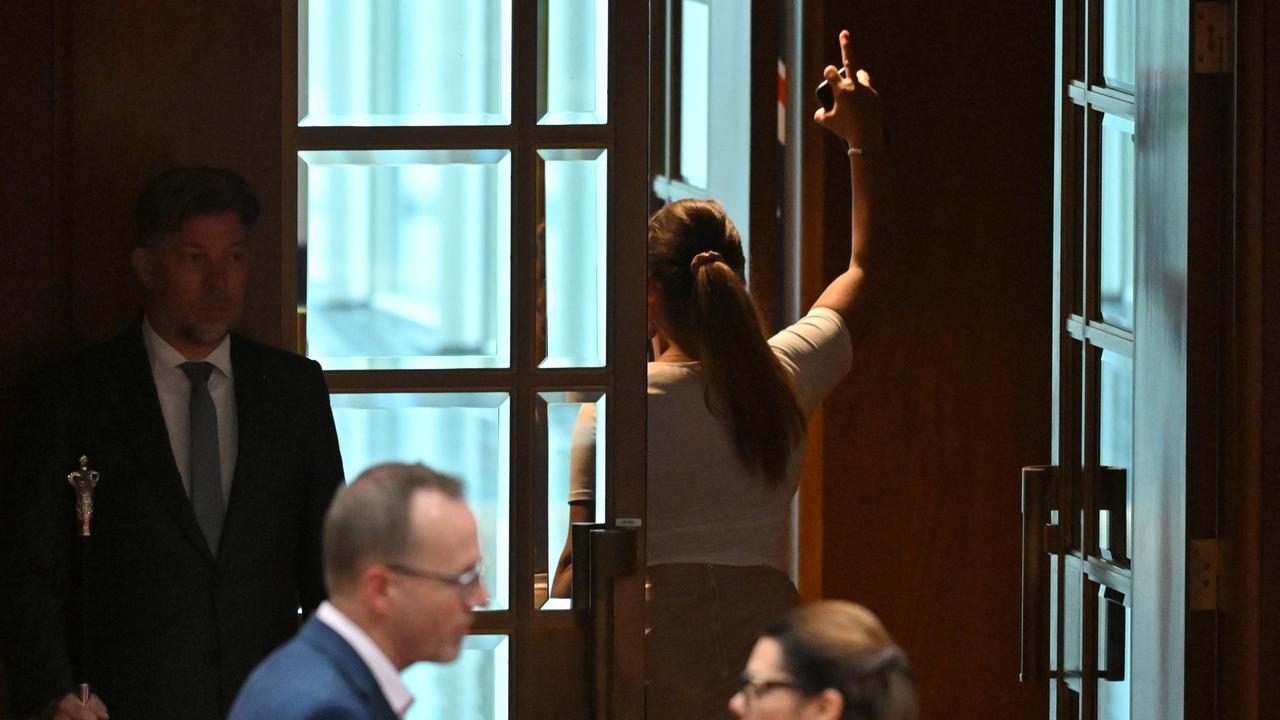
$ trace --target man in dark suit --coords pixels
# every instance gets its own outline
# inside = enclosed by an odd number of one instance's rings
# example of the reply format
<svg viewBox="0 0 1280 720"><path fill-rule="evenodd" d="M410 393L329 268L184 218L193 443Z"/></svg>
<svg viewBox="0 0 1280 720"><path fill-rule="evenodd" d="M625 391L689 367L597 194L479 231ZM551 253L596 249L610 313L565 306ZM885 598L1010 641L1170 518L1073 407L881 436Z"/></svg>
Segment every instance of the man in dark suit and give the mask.
<svg viewBox="0 0 1280 720"><path fill-rule="evenodd" d="M460 483L420 465L391 463L372 467L337 495L326 520L324 531L324 563L331 596L295 637L260 665L245 684L232 709L230 720L392 720L403 718L413 698L400 680L400 671L417 661L453 661L471 624L472 610L489 602L482 581L475 519L461 498Z"/></svg>
<svg viewBox="0 0 1280 720"><path fill-rule="evenodd" d="M12 474L14 519L0 552L0 640L17 717L75 718L129 720L222 718L251 668L296 632L299 608L312 612L324 598L320 538L323 515L342 480L342 466L324 378L317 363L228 333L240 317L251 252L247 234L258 216L258 199L240 177L226 170L178 167L153 181L138 202L138 241L132 263L147 293L144 317L121 334L50 369L31 388ZM84 554L67 477L83 454L100 478L94 490L91 545ZM85 704L71 691L86 678L95 694ZM81 597L81 560L88 561Z"/></svg>

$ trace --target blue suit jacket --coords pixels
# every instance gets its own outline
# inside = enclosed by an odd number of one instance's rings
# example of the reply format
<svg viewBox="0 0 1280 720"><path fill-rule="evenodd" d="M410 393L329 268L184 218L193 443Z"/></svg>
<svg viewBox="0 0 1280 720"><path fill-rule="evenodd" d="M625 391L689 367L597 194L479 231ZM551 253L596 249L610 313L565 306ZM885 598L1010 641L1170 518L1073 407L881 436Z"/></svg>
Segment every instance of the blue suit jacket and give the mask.
<svg viewBox="0 0 1280 720"><path fill-rule="evenodd" d="M231 709L229 720L397 720L367 666L346 641L327 625L312 616L296 637L275 651L252 672Z"/></svg>

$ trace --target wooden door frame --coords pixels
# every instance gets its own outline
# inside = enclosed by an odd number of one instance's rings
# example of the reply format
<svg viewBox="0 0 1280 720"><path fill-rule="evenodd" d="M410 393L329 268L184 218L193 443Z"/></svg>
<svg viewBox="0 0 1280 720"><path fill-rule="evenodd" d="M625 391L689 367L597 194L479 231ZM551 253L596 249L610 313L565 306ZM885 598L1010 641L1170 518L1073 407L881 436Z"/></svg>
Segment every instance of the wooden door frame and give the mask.
<svg viewBox="0 0 1280 720"><path fill-rule="evenodd" d="M1280 149L1280 66L1273 60L1280 55L1280 12L1269 8L1266 0L1241 0L1236 4L1235 39L1235 206L1231 219L1234 231L1224 244L1224 282L1229 298L1224 335L1224 390L1221 573L1220 577L1222 662L1219 671L1220 717L1248 720L1266 717L1263 708L1280 707L1280 684L1271 681L1280 670L1280 524L1273 519L1280 510L1280 490L1266 471L1280 461L1277 424L1280 420L1280 313Z"/></svg>

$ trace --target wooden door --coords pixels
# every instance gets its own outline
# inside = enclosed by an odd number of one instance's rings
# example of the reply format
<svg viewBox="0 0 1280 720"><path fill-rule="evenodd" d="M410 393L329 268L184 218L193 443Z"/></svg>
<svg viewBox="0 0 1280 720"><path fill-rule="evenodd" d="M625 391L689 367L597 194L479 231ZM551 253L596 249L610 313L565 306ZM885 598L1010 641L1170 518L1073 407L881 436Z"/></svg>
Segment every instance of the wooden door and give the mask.
<svg viewBox="0 0 1280 720"><path fill-rule="evenodd" d="M591 408L598 469L593 520L605 527L642 527L644 518L644 355L644 275L647 204L648 35L648 4L584 0L490 0L461 3L299 1L284 7L284 272L283 333L326 368L348 478L369 464L387 460L420 461L461 478L479 523L491 604L481 612L459 660L450 666L420 664L403 673L417 698L410 718L637 718L642 716L643 562L636 538L605 549L615 562L591 564L604 575L571 604L549 597L549 577L567 533L567 461L578 411Z"/></svg>

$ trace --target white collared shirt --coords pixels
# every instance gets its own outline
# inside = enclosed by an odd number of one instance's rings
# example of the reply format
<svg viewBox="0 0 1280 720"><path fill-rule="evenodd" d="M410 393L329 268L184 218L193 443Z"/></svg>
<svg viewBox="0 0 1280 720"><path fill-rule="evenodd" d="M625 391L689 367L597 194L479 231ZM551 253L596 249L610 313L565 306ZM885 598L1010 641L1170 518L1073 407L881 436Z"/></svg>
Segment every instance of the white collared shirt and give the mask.
<svg viewBox="0 0 1280 720"><path fill-rule="evenodd" d="M173 455L188 497L191 491L189 451L190 435L189 421L190 381L179 366L189 359L159 336L144 315L143 324L143 336ZM224 503L229 499L238 451L238 427L230 349L231 337L227 336L203 361L211 363L215 368L208 381L208 388L216 409L219 441L220 480Z"/></svg>
<svg viewBox="0 0 1280 720"><path fill-rule="evenodd" d="M315 617L333 630L349 644L369 669L385 698L397 717L403 719L414 698L403 683L397 670L385 654L363 630L328 601L324 601L316 611Z"/></svg>

